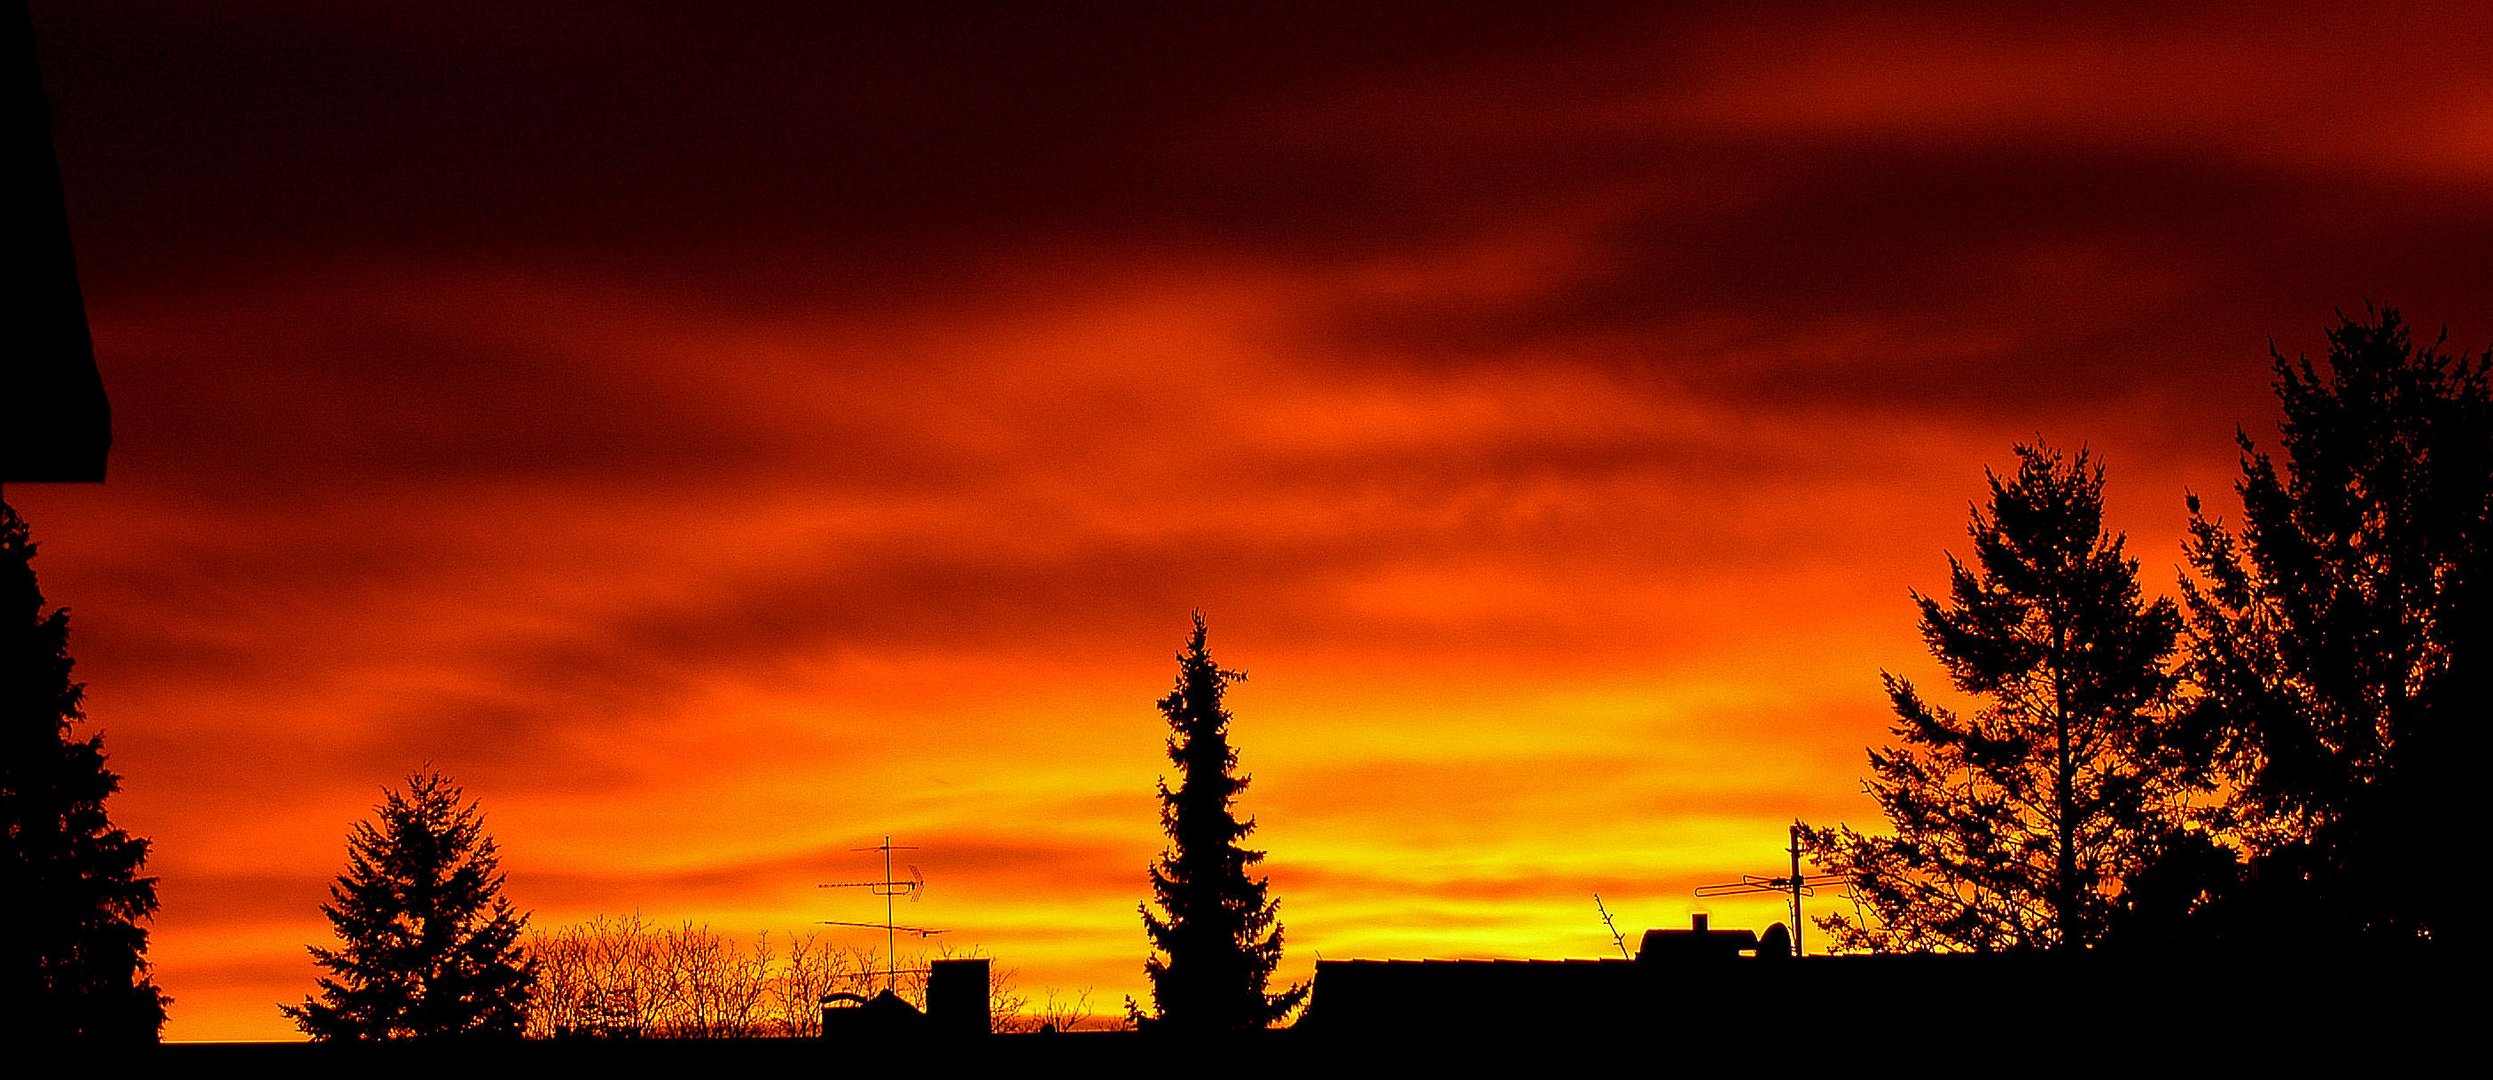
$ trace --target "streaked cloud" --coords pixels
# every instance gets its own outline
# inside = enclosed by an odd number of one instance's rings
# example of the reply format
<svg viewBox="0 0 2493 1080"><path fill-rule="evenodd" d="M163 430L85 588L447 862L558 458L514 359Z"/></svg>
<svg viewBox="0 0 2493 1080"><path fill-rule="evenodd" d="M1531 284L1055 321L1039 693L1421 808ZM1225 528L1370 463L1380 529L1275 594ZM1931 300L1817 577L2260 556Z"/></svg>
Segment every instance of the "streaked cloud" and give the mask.
<svg viewBox="0 0 2493 1080"><path fill-rule="evenodd" d="M1882 667L1933 685L1905 590L1937 586L1989 465L2022 438L2093 447L2150 588L2171 581L2185 488L2223 501L2237 429L2270 431L2266 345L2309 351L2333 308L2388 302L2481 348L2493 262L2493 99L2465 76L2493 43L2493 21L2464 5L2366 16L2261 4L2174 19L2147 9L2069 15L1581 5L1523 16L1443 8L1312 16L1259 4L1157 12L643 5L496 12L77 3L35 11L92 318L120 441L104 488L15 488L124 788L115 819L152 840L164 901L152 951L180 1039L288 1036L274 1006L310 990L322 887L382 787L429 760L483 800L518 902L547 926L612 913L782 935L860 913L813 886L880 869L853 849L893 835L934 883L913 917L1021 968L1022 985L1141 994L1143 868L1160 847L1151 785L1168 771L1157 713L1190 610L1209 613L1217 657L1253 673L1232 702L1295 973L1325 955L1601 955L1598 891L1630 932L1685 920L1696 885L1777 868L1790 820L1866 819L1861 747L1885 739ZM1779 919L1772 899L1713 903L1725 924Z"/></svg>

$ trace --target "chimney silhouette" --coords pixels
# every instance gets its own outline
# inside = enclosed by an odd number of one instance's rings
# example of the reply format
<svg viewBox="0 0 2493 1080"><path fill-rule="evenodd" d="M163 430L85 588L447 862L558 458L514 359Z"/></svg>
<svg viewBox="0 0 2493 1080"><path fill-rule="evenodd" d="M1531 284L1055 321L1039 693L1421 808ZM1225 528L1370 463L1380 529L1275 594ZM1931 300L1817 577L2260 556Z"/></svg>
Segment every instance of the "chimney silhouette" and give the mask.
<svg viewBox="0 0 2493 1080"><path fill-rule="evenodd" d="M938 1038L986 1036L992 1032L990 962L987 958L938 959L930 963L926 995L928 1024Z"/></svg>

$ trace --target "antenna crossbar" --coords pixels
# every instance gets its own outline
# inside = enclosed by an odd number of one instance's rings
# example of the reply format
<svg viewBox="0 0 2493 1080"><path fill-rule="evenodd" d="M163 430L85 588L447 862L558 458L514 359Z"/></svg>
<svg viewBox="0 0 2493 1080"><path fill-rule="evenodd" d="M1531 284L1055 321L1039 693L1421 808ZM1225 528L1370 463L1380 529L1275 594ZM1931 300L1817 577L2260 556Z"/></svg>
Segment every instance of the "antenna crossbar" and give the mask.
<svg viewBox="0 0 2493 1080"><path fill-rule="evenodd" d="M896 987L897 965L896 936L904 930L923 938L948 931L939 929L905 926L896 923L893 900L906 894L913 903L921 898L925 885L925 877L916 865L908 865L909 878L895 878L891 855L895 850L917 850L913 845L893 845L888 834L880 845L850 849L861 852L882 852L885 874L880 881L841 882L819 884L817 888L840 889L863 889L886 900L886 920L880 924L825 920L822 925L871 927L880 926L887 931L887 989Z"/></svg>
<svg viewBox="0 0 2493 1080"><path fill-rule="evenodd" d="M950 932L947 928L928 928L905 925L889 925L882 923L835 920L817 920L816 925L822 925L867 928L884 928L890 931L911 933L922 938Z"/></svg>
<svg viewBox="0 0 2493 1080"><path fill-rule="evenodd" d="M1850 875L1836 873L1804 874L1801 869L1802 849L1806 826L1795 820L1790 829L1790 845L1787 849L1791 862L1791 873L1785 876L1771 877L1744 874L1739 881L1703 886L1693 890L1698 898L1766 892L1777 892L1787 895L1791 914L1790 933L1794 957L1802 955L1802 898L1816 895L1816 889L1843 886L1848 889L1854 882Z"/></svg>

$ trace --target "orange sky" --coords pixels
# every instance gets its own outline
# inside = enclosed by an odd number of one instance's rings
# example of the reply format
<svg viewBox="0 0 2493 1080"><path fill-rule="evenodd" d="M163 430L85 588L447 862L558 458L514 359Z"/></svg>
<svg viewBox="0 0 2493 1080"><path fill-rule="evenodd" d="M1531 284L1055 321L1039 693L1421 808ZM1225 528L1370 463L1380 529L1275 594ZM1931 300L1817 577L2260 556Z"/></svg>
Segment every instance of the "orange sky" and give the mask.
<svg viewBox="0 0 2493 1080"><path fill-rule="evenodd" d="M1194 608L1208 613L1216 658L1253 675L1230 699L1295 976L1324 956L1601 956L1598 891L1627 930L1685 923L1695 885L1777 870L1789 820L1873 822L1861 750L1884 737L1882 667L1933 685L1906 590L1939 586L1983 477L2022 438L2093 447L2150 588L2172 591L2186 489L2227 505L2236 425L2273 442L2265 347L2314 351L2333 309L2388 302L2472 352L2493 336L2493 91L2480 77L2493 26L2480 5L2398 10L2252 5L2175 20L2152 6L2029 22L1965 7L1837 17L1798 6L1353 15L1273 4L1122 15L615 6L488 15L291 4L176 9L83 1L34 5L68 199L118 442L104 487L14 487L123 787L114 820L152 840L163 905L150 949L178 1039L292 1037L275 1006L311 991L323 887L382 787L429 760L482 799L517 901L542 927L628 911L738 934L876 914L813 883L865 877L877 838L912 844L932 887L910 916L1019 968L1022 986L1139 995L1165 693ZM1712 900L1717 924L1763 927L1776 904Z"/></svg>

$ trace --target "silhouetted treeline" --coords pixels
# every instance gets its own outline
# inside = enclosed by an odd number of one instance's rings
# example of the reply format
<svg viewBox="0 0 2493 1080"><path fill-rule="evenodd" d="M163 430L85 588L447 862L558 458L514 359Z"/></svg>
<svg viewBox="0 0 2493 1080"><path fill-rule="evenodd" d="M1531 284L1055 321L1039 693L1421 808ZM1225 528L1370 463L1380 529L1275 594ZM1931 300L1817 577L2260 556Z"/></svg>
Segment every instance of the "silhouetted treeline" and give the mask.
<svg viewBox="0 0 2493 1080"><path fill-rule="evenodd" d="M426 769L409 777L404 791L387 791L372 820L356 824L351 835L347 871L338 876L324 910L339 938L337 947L311 947L324 970L317 996L281 1009L315 1040L340 1042L504 1038L695 1039L816 1036L825 995L891 987L906 1000L923 1003L927 965L920 956L888 979L870 949L838 949L813 934L794 935L782 951L764 933L741 945L702 926L660 927L634 914L523 936L527 918L502 899L498 852L476 804L441 774ZM1051 990L1037 1009L1014 985L1014 968L991 968L990 1009L999 1030L1066 1029L1089 1019L1088 993L1065 999Z"/></svg>
<svg viewBox="0 0 2493 1080"><path fill-rule="evenodd" d="M833 948L810 934L793 938L782 953L764 933L742 948L706 928L687 923L673 928L654 926L638 916L599 919L537 935L529 944L541 980L527 1030L534 1037L740 1037L766 1035L809 1036L819 1034L822 996L862 978L872 966L871 956Z"/></svg>
<svg viewBox="0 0 2493 1080"><path fill-rule="evenodd" d="M2456 877L2440 869L2465 853L2483 808L2461 802L2470 772L2482 765L2493 608L2493 349L2473 359L2414 344L2397 311L2333 328L2325 366L2273 356L2282 414L2282 463L2243 436L2242 518L2232 527L2203 516L2194 497L2190 557L2206 583L2184 583L2195 626L2191 671L2201 690L2196 712L2236 790L2226 823L2249 858L2239 873L2212 884L2215 918L2185 934L2255 937L2283 930L2375 945L2475 940Z"/></svg>
<svg viewBox="0 0 2493 1080"><path fill-rule="evenodd" d="M814 933L790 935L783 946L763 932L744 945L689 921L669 928L635 916L601 918L535 935L528 945L539 978L526 1031L537 1038L660 1039L811 1037L821 1035L823 998L834 993L870 994L888 985L904 1000L923 1009L929 960L955 956L950 948L900 959L887 981L885 961L871 948L837 946ZM991 967L988 1005L998 1031L1068 1030L1090 1020L1087 991L1069 999L1051 991L1037 1004L1017 987L1015 967Z"/></svg>
<svg viewBox="0 0 2493 1080"><path fill-rule="evenodd" d="M119 777L107 767L101 735L81 735L83 686L72 678L66 609L47 610L31 563L37 549L26 524L11 506L0 501L0 1040L15 1043L72 1039L111 1043L154 1042L169 1000L153 982L144 958L148 933L144 925L157 909L155 879L143 873L150 843L112 825L105 803L119 787Z"/></svg>
<svg viewBox="0 0 2493 1080"><path fill-rule="evenodd" d="M2101 944L2118 917L2119 884L2158 860L2169 837L2189 827L2189 799L2212 781L2182 722L2173 663L2183 622L2174 602L2144 599L2122 537L2102 533L2102 471L2082 449L2071 459L2040 445L2022 445L2014 474L1990 477L1991 499L1971 517L1972 559L1952 562L1946 597L1916 595L1924 637L1957 689L1984 701L1971 716L1934 704L1905 679L1885 674L1899 745L1871 752L1868 788L1890 820L1889 834L1867 834L1843 827L1813 830L1809 841L1821 862L1846 872L1874 921L1838 912L1821 920L1839 951L2078 949Z"/></svg>
<svg viewBox="0 0 2493 1080"><path fill-rule="evenodd" d="M1157 703L1171 731L1165 749L1182 776L1176 791L1161 782L1158 792L1169 846L1149 870L1153 896L1140 912L1153 949L1144 966L1152 988L1152 1012L1127 999L1128 1020L1144 1030L1164 1034L1197 1035L1262 1029L1283 1019L1305 1000L1309 987L1302 983L1273 993L1267 989L1284 947L1277 900L1267 898L1267 880L1251 872L1265 855L1242 844L1255 822L1237 818L1233 803L1248 785L1228 738L1229 713L1223 701L1227 686L1245 679L1245 672L1222 669L1209 655L1205 617L1197 611L1174 688Z"/></svg>
<svg viewBox="0 0 2493 1080"><path fill-rule="evenodd" d="M1906 682L1888 675L1898 744L1871 751L1869 788L1890 820L1883 835L1836 827L1812 831L1818 864L1853 877L1871 919L1821 918L1843 949L1884 951L2130 947L2395 949L2472 939L2446 864L2461 853L2473 814L2459 803L2463 771L2481 760L2493 578L2493 349L2473 358L2414 343L2398 311L2339 317L2323 361L2273 354L2282 460L2241 433L2240 519L2210 517L2193 494L2182 605L2140 600L2135 563L2101 532L2101 469L2024 446L2013 478L1992 477L1991 504L1973 516L1973 559L1955 558L1947 597L1917 596L1925 639L1957 689L1984 702L1970 718L1930 704Z"/></svg>
<svg viewBox="0 0 2493 1080"><path fill-rule="evenodd" d="M322 909L340 942L337 947L310 946L313 959L329 973L318 980L319 995L281 1010L315 1040L517 1038L528 1019L536 967L519 942L527 920L500 894L504 882L495 842L484 833L482 811L448 778L428 769L409 776L404 792L387 790L371 821L356 823L350 836L347 871L338 876Z"/></svg>

